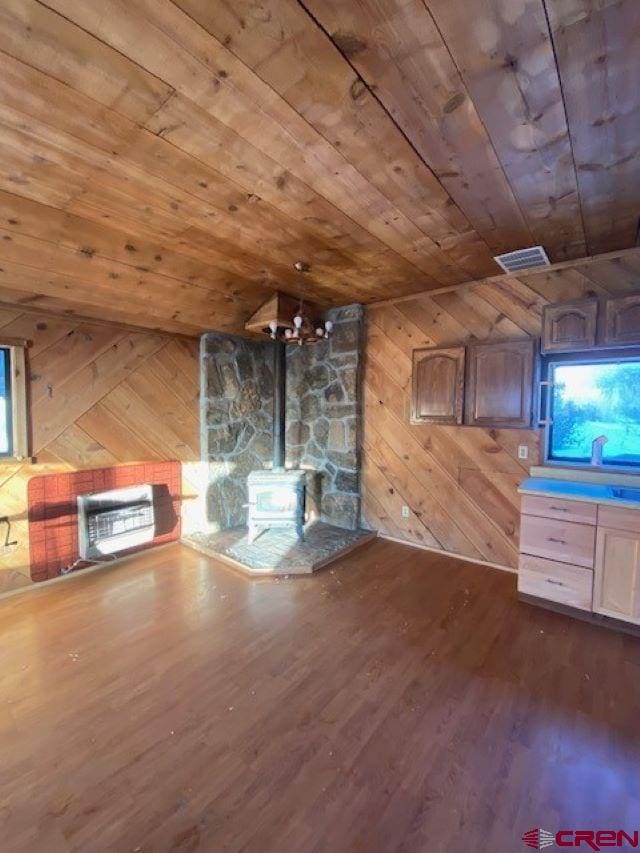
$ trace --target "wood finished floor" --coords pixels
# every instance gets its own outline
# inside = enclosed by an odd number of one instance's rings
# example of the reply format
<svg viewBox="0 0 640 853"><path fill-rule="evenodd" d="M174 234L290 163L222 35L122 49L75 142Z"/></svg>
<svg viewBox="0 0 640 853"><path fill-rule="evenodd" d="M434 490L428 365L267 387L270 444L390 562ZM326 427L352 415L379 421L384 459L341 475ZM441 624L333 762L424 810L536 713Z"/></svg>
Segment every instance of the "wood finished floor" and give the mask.
<svg viewBox="0 0 640 853"><path fill-rule="evenodd" d="M531 828L638 828L640 641L516 602L514 576L379 540L316 576L279 581L248 579L178 544L137 557L126 563L0 602L0 847L3 852L140 851L333 851L498 851L523 849L520 834Z"/></svg>

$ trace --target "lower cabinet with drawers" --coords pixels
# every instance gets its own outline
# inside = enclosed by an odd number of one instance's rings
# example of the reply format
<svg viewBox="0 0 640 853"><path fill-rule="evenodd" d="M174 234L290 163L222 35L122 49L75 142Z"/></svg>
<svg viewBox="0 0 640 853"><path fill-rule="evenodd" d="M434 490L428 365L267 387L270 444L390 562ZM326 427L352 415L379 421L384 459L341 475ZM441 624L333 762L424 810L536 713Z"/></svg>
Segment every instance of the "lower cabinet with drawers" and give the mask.
<svg viewBox="0 0 640 853"><path fill-rule="evenodd" d="M526 596L640 625L640 507L636 509L569 499L561 499L529 494L522 495L518 591Z"/></svg>

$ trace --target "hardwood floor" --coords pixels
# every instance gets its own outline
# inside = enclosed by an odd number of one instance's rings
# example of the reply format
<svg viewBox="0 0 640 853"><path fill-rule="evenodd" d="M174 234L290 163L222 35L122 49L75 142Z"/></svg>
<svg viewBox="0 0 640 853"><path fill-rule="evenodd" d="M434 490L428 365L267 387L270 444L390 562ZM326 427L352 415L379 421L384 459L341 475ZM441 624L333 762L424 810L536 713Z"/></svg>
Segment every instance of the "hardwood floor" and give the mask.
<svg viewBox="0 0 640 853"><path fill-rule="evenodd" d="M636 829L640 805L637 770L640 759L639 687L640 641L516 602L515 576L379 540L317 576L277 581L248 579L180 545L170 546L107 569L0 601L0 834L2 851L265 851L305 853L319 851L476 851L525 849L519 837L528 829Z"/></svg>

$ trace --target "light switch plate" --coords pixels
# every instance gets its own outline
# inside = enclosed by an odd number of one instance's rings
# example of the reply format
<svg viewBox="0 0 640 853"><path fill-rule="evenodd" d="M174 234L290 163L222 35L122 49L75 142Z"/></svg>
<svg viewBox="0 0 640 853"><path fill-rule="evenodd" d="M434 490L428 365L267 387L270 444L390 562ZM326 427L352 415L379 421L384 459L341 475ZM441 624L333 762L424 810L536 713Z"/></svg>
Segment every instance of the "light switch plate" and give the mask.
<svg viewBox="0 0 640 853"><path fill-rule="evenodd" d="M528 459L529 449L527 445L518 445L518 458L524 460Z"/></svg>
<svg viewBox="0 0 640 853"><path fill-rule="evenodd" d="M402 517L406 519L410 517L410 510L409 506L405 505L403 505L401 511L401 513Z"/></svg>

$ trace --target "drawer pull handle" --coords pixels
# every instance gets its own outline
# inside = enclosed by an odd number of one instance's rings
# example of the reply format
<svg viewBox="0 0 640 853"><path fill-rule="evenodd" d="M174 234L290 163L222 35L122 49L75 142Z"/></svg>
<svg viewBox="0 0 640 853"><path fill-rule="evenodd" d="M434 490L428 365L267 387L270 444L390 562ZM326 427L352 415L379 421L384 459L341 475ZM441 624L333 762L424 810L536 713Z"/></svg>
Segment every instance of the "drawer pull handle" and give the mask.
<svg viewBox="0 0 640 853"><path fill-rule="evenodd" d="M550 506L550 510L554 511L563 512L569 512L569 509L565 507Z"/></svg>
<svg viewBox="0 0 640 853"><path fill-rule="evenodd" d="M560 581L549 578L548 579L547 577L546 582L551 584L560 586L564 586L564 584Z"/></svg>
<svg viewBox="0 0 640 853"><path fill-rule="evenodd" d="M552 537L548 537L547 541L563 545L566 545L567 543L566 541L561 539Z"/></svg>

